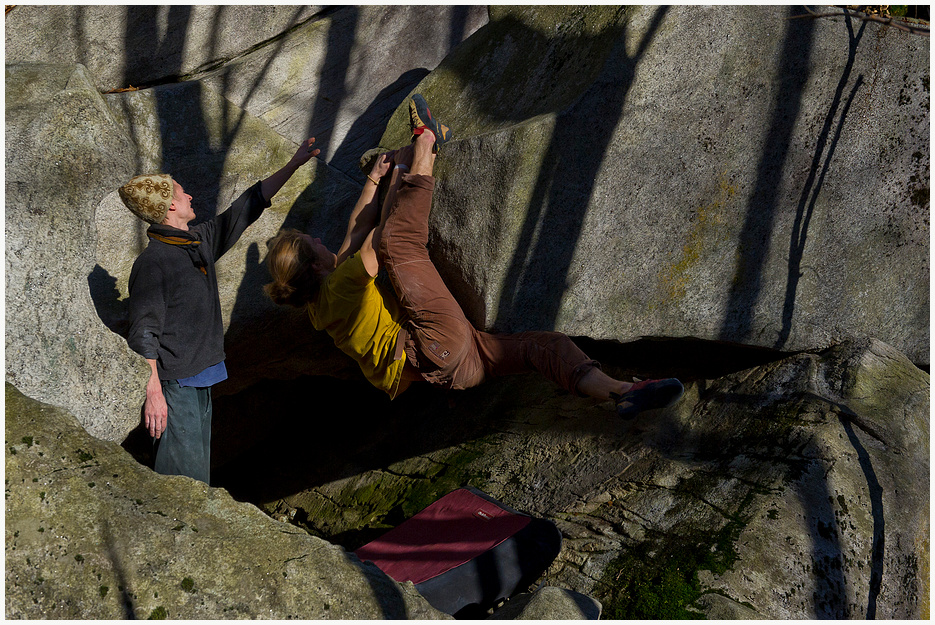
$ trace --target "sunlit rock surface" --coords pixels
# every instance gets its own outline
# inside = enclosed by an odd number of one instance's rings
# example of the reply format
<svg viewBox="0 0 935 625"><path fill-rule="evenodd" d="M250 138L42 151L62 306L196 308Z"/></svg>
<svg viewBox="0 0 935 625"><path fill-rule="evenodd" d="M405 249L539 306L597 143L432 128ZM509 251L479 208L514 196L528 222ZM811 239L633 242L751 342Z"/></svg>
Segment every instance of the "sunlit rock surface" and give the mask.
<svg viewBox="0 0 935 625"><path fill-rule="evenodd" d="M7 618L50 619L144 619L148 618L217 619L245 618L312 619L446 618L415 592L413 585L398 585L371 564L364 565L340 548L266 516L253 505L236 502L227 493L186 477L158 475L140 465L118 446L89 436L73 416L60 409L28 399L8 384L6 388L5 614Z"/></svg>
<svg viewBox="0 0 935 625"><path fill-rule="evenodd" d="M925 365L929 358L929 39L854 18L792 19L795 7L604 7L537 7L492 11L491 23L454 52L418 86L439 118L453 128L457 139L440 153L432 225L432 254L475 324L507 331L551 327L571 334L626 341L645 336L689 336L790 350L824 348L847 338L876 337ZM381 142L391 147L407 139L407 111L399 108Z"/></svg>
<svg viewBox="0 0 935 625"><path fill-rule="evenodd" d="M606 340L686 336L788 350L815 350L852 338L875 337L923 365L929 360L928 47L922 38L856 19L791 20L788 7L605 7L496 7L487 26L482 16L445 9L449 35L428 37L441 64L417 85L457 136L439 158L430 252L473 323L498 330L549 329ZM236 195L283 164L305 130L308 104L338 97L308 88L299 100L280 103L297 120L287 137L271 116L274 96L255 100L245 85L273 85L291 61L312 50L327 61L334 45L322 31L360 34L343 52L361 72L374 51L424 67L397 37L427 9L363 9L361 15L334 10L307 19L252 10L244 14L284 29L213 68L199 80L101 96L93 74L81 66L23 65L34 57L11 48L7 56L6 257L8 302L7 376L27 394L71 409L93 434L120 441L136 421L145 370L101 324L119 333L126 323L126 282L133 259L145 243L143 231L118 202L114 189L133 174L162 169L175 175L191 194L202 219L224 209ZM354 365L311 330L300 312L277 309L263 297L265 241L282 226L311 230L333 248L340 245L361 172L334 157L335 168L316 160L279 193L272 209L221 262L221 288L232 377L218 392L233 393L261 379L327 373L354 377ZM372 124L349 130L341 145L397 145L409 139L401 85L382 104L398 107L382 140ZM45 9L56 15L65 8L15 7L8 16L6 37L15 39ZM335 101L321 105L326 119L352 119L367 90L339 96L350 109L339 113ZM378 17L393 27L384 42L370 26ZM228 23L199 9L191 23ZM322 144L336 151L337 134ZM477 28L446 57L443 52Z"/></svg>
<svg viewBox="0 0 935 625"><path fill-rule="evenodd" d="M89 432L101 438L120 441L139 420L139 410L148 373L147 363L129 349L124 338L110 331L99 316L91 286L96 282L104 289L113 289L95 263L96 230L94 212L108 194L134 174L132 140L117 124L103 99L92 86L87 72L82 66L6 66L5 221L5 347L6 379L27 394L72 410Z"/></svg>

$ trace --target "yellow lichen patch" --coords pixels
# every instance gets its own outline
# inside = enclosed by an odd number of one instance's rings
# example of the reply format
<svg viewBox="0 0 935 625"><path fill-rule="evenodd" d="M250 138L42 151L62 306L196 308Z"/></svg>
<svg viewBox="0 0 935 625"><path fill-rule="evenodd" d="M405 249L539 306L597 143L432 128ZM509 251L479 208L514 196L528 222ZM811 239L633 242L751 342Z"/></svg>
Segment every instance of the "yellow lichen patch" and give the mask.
<svg viewBox="0 0 935 625"><path fill-rule="evenodd" d="M685 295L690 279L690 269L698 263L706 245L719 240L726 235L717 232L727 223L727 213L725 209L738 190L737 186L731 183L725 171L718 178L718 189L716 198L710 203L697 208L692 218L692 226L686 241L674 261L663 265L659 274L667 300L682 299Z"/></svg>

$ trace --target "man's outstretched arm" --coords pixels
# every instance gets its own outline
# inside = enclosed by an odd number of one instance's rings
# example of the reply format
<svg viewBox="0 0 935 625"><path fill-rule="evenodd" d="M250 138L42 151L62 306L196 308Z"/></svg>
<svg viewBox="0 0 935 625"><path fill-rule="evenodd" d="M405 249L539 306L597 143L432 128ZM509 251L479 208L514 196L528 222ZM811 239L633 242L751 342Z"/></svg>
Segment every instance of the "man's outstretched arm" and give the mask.
<svg viewBox="0 0 935 625"><path fill-rule="evenodd" d="M315 138L310 138L300 144L296 152L285 166L265 179L253 185L236 199L229 208L212 219L194 227L201 231L201 238L212 251L214 260L219 259L234 246L246 229L258 219L269 205L273 197L299 168L321 151L312 148Z"/></svg>
<svg viewBox="0 0 935 625"><path fill-rule="evenodd" d="M270 201L273 197L291 177L299 167L321 152L319 149L311 149L316 138L310 138L302 143L295 154L285 166L261 182L261 192L265 200Z"/></svg>

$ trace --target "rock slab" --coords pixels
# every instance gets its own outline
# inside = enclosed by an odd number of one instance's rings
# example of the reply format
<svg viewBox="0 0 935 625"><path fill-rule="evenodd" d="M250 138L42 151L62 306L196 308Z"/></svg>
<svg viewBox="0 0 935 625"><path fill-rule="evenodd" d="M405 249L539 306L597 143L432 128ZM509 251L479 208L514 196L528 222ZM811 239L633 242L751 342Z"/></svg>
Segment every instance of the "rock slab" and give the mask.
<svg viewBox="0 0 935 625"><path fill-rule="evenodd" d="M132 137L119 124L82 66L26 65L6 66L5 234L6 340L6 378L27 394L71 409L94 435L119 441L138 422L149 366L128 348L125 340L108 329L99 317L91 291L92 284L111 289L95 260L97 234L94 223L95 210L109 193L134 174Z"/></svg>
<svg viewBox="0 0 935 625"><path fill-rule="evenodd" d="M275 521L251 505L234 501L226 492L185 477L158 475L138 464L119 446L89 436L74 417L61 409L28 399L7 383L5 439L6 473L5 501L6 617L21 619L135 619L158 618L187 619L378 619L383 618L442 619L451 617L435 610L409 585L399 585L369 563L365 565L344 550L292 526Z"/></svg>

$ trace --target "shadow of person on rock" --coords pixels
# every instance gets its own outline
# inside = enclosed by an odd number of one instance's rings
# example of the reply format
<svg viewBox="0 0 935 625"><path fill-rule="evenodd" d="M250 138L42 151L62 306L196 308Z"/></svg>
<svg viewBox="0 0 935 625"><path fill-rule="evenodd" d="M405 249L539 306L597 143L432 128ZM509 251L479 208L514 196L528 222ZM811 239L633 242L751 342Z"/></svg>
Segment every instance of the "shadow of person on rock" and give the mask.
<svg viewBox="0 0 935 625"><path fill-rule="evenodd" d="M124 298L122 299L117 285L117 279L109 274L109 272L97 263L88 277L88 284L91 297L99 317L108 329L126 339L128 331L128 301Z"/></svg>

